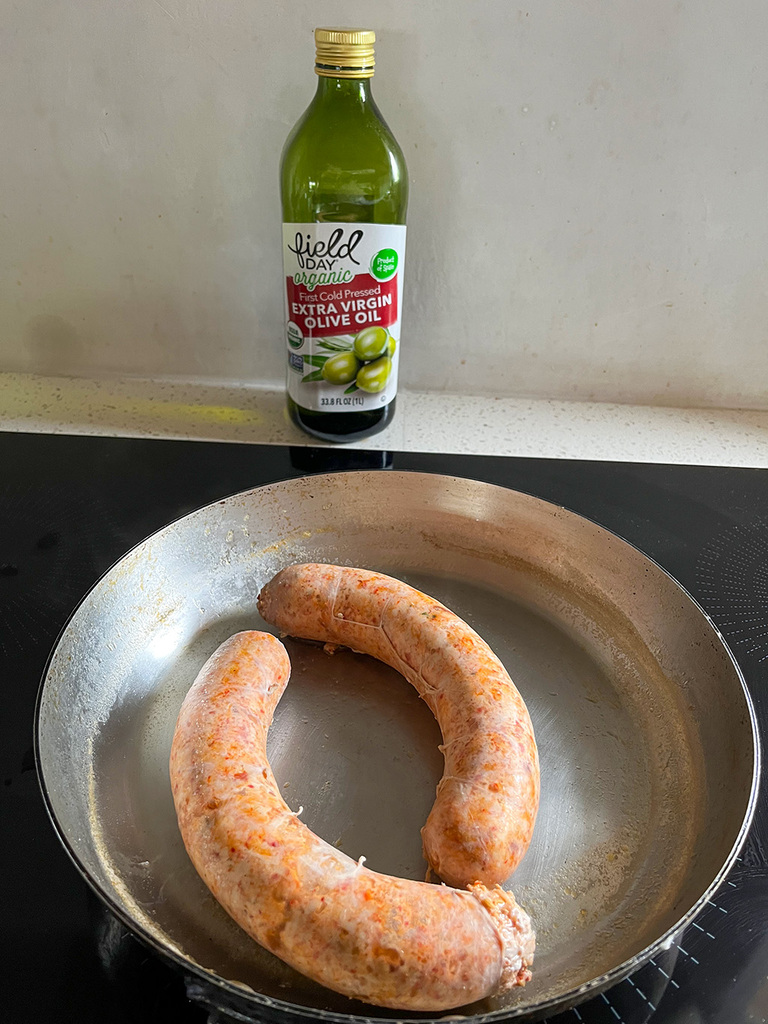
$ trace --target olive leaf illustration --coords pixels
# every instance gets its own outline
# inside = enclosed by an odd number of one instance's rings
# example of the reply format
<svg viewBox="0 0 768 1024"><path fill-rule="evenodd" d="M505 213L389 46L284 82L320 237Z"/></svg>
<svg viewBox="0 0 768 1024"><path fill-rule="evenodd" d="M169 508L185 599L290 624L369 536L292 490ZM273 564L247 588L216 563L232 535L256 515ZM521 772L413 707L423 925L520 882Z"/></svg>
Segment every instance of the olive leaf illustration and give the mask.
<svg viewBox="0 0 768 1024"><path fill-rule="evenodd" d="M326 338L317 341L317 346L326 350L334 352L344 352L351 351L353 343L352 339L346 340L341 337L335 337L331 338Z"/></svg>
<svg viewBox="0 0 768 1024"><path fill-rule="evenodd" d="M306 383L319 381L323 379L321 369L317 369L304 376L301 381L302 383Z"/></svg>

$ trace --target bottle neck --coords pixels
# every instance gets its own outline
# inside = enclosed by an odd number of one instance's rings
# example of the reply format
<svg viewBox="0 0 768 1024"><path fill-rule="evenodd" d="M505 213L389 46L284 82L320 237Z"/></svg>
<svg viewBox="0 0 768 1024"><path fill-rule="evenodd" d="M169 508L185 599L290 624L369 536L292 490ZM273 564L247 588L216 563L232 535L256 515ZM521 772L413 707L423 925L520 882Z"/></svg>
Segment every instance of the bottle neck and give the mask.
<svg viewBox="0 0 768 1024"><path fill-rule="evenodd" d="M368 103L372 98L370 77L366 78L342 78L319 75L315 102L348 104L352 106L362 106Z"/></svg>

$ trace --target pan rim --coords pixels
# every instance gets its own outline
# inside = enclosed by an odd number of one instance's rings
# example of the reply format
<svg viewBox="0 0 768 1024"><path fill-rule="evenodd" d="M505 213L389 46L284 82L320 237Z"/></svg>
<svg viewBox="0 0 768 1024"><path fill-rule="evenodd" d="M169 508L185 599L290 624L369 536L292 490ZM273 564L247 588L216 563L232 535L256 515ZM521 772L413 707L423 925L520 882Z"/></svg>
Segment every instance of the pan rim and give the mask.
<svg viewBox="0 0 768 1024"><path fill-rule="evenodd" d="M370 1015L338 1012L294 1003L266 995L211 971L155 936L94 879L79 858L55 812L45 773L40 736L42 707L51 666L64 637L79 612L102 582L121 564L145 544L209 508L309 481L381 476L419 477L452 485L478 486L524 497L582 521L618 540L655 567L693 606L711 630L737 675L749 722L753 749L750 789L739 831L718 873L686 912L657 939L612 969L564 993L523 1006L497 1009L483 1014L461 1015L473 1024L492 1024L509 1019L531 1019L556 1009L563 1011L620 982L658 953L670 948L677 937L699 914L724 881L744 845L755 814L763 755L755 708L744 674L730 647L712 618L685 586L651 556L621 534L574 509L528 491L463 476L411 470L372 469L304 473L225 495L178 516L132 545L106 569L79 600L62 627L48 655L37 692L34 713L33 747L37 777L45 808L55 832L76 869L91 890L133 934L184 973L190 973L209 986L229 995L238 1003L256 1004L252 1008L298 1019L339 1024L396 1024L414 1019L422 1024L440 1024L450 1018L456 1011L397 1015Z"/></svg>

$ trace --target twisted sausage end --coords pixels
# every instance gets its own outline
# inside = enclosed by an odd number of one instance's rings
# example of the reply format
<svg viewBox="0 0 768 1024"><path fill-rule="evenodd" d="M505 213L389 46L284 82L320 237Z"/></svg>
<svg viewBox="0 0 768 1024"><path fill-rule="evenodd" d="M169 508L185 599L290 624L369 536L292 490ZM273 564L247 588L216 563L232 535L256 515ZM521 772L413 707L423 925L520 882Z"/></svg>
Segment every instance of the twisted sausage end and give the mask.
<svg viewBox="0 0 768 1024"><path fill-rule="evenodd" d="M535 935L529 915L520 907L512 893L504 890L499 885L489 888L478 882L468 886L469 890L489 913L496 928L502 952L502 966L498 992L505 992L515 987L525 985L532 977L530 969L533 962L535 949Z"/></svg>

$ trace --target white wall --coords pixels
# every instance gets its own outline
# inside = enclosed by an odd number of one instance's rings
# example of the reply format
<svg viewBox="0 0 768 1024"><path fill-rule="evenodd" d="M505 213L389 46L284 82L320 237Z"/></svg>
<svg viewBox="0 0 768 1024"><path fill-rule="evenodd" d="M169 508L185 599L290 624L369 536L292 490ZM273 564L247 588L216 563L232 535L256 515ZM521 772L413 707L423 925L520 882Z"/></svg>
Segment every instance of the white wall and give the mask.
<svg viewBox="0 0 768 1024"><path fill-rule="evenodd" d="M412 180L402 382L416 389L675 404L766 408L768 105L768 4L763 0L539 0L527 7L505 2L229 0L0 0L3 56L0 60L0 370L168 375L194 380L283 381L282 310L277 168L282 141L314 92L312 28L317 24L364 24L378 30L375 96L406 153Z"/></svg>

